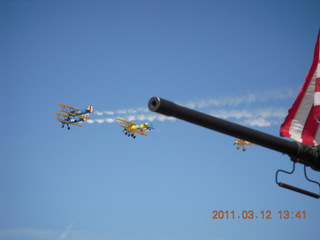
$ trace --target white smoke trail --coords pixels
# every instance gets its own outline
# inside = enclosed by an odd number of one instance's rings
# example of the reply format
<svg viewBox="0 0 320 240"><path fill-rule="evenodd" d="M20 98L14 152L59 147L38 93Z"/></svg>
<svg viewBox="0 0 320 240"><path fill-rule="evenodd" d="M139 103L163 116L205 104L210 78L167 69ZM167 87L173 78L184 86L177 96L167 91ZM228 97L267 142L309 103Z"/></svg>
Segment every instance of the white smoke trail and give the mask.
<svg viewBox="0 0 320 240"><path fill-rule="evenodd" d="M241 122L242 126L243 125L254 127L256 126L259 127L269 127L274 124L275 124L274 122L266 120L267 119L259 118L253 118L251 119L247 119Z"/></svg>
<svg viewBox="0 0 320 240"><path fill-rule="evenodd" d="M244 109L238 110L240 109L234 110L213 110L207 113L216 117L229 120L235 120L244 125L253 126L264 127L268 127L274 125L279 125L281 121L285 116L287 112L287 109L275 108L263 108L265 109L253 110ZM158 121L162 122L170 120L174 122L175 118L157 114L132 114L128 115L118 116L114 118L107 118L91 119L86 121L91 124L96 123L102 124L103 123L112 123L116 122L116 118L124 118L125 120L134 122L135 121Z"/></svg>
<svg viewBox="0 0 320 240"><path fill-rule="evenodd" d="M135 115L119 116L115 118L109 118L91 119L87 120L86 122L90 124L97 123L101 124L104 123L112 123L117 121L116 118L123 118L128 121L151 121L151 122L156 120L161 122L169 120L171 121L175 121L176 120L175 118L162 115L149 114L143 115L139 114L141 115Z"/></svg>
<svg viewBox="0 0 320 240"><path fill-rule="evenodd" d="M60 236L60 240L61 238L62 240L66 238L70 231L73 225L73 222L71 222Z"/></svg>
<svg viewBox="0 0 320 240"><path fill-rule="evenodd" d="M202 100L196 100L190 101L185 104L180 104L192 109L199 109L211 107L219 107L232 106L234 107L243 104L250 104L258 102L266 102L270 100L274 100L272 101L287 99L294 96L293 90L287 88L283 89L266 90L262 92L248 93L243 95L235 96L225 96L218 98L210 98Z"/></svg>
<svg viewBox="0 0 320 240"><path fill-rule="evenodd" d="M266 109L252 110L234 110L228 111L224 110L214 111L211 112L211 115L224 119L238 120L239 123L243 125L254 127L254 126L261 127L268 127L274 125L278 125L282 122L281 121L285 116L287 112L287 110L286 109L276 108L264 108Z"/></svg>
<svg viewBox="0 0 320 240"><path fill-rule="evenodd" d="M115 115L126 115L130 114L147 113L149 109L140 107L141 108L131 109L123 109L112 111L94 111L94 114L99 116L108 115L112 116Z"/></svg>
<svg viewBox="0 0 320 240"><path fill-rule="evenodd" d="M247 109L239 110L228 110L230 111L224 110L218 110L212 111L208 114L221 118L226 119L234 118L236 119L247 118L254 118L258 117L263 118L274 118L281 119L286 115L287 111L287 110L279 108L263 108L265 109L253 110L245 110Z"/></svg>
<svg viewBox="0 0 320 240"><path fill-rule="evenodd" d="M262 92L250 93L237 96L225 96L218 98L211 98L200 100L195 100L177 104L193 109L198 110L202 109L202 111L220 118L235 120L239 123L250 126L267 127L274 125L279 125L287 113L287 109L269 107L256 109L248 108L255 103L264 102L277 101L293 97L293 91L290 89L276 89L272 90L266 90ZM87 122L91 124L96 123L102 124L103 123L112 123L116 122L116 118L122 118L128 121L161 121L161 122L170 120L171 121L175 120L175 118L152 113L146 108L140 107L138 108L122 109L111 111L96 111L93 113L101 118L87 120ZM241 104L244 105L245 109L238 109ZM229 109L236 107L237 109Z"/></svg>
<svg viewBox="0 0 320 240"><path fill-rule="evenodd" d="M109 115L114 115L114 112L110 111L94 111L94 115L95 114L99 116L106 115L104 114Z"/></svg>

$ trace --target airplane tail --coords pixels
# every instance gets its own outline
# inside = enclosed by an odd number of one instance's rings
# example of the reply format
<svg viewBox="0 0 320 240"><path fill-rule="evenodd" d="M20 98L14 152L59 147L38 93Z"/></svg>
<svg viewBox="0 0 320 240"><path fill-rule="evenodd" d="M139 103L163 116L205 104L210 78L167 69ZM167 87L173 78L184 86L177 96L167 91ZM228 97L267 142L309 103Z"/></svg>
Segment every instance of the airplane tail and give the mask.
<svg viewBox="0 0 320 240"><path fill-rule="evenodd" d="M154 129L153 125L151 121L147 121L148 128L149 130Z"/></svg>
<svg viewBox="0 0 320 240"><path fill-rule="evenodd" d="M89 114L91 114L93 111L93 106L91 105L89 105L87 109L86 109Z"/></svg>

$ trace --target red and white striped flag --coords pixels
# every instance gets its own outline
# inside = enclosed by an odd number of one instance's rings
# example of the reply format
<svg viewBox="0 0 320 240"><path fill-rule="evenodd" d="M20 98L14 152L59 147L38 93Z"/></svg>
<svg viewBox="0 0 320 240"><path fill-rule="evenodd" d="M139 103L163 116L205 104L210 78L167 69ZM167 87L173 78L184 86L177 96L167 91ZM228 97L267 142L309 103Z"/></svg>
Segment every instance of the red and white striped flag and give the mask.
<svg viewBox="0 0 320 240"><path fill-rule="evenodd" d="M287 137L291 138L299 142L310 145L320 145L320 127L319 129L320 121L320 60L319 56L320 50L319 46L320 44L320 31L319 31L314 53L314 58L311 67L304 83L291 109L289 109L288 114L285 120L282 124L280 128L280 136Z"/></svg>

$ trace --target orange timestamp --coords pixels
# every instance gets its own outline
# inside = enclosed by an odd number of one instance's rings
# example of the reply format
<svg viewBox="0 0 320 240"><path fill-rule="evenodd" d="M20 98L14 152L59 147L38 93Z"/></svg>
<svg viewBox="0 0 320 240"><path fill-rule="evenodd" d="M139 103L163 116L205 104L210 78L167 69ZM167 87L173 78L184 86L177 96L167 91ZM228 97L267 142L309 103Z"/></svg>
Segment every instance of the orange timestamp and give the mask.
<svg viewBox="0 0 320 240"><path fill-rule="evenodd" d="M244 210L237 212L233 210L229 211L229 210L224 211L222 210L215 210L211 212L213 214L211 218L214 219L306 219L306 215L307 215L305 210L292 211L286 210L282 210L275 212L273 212L270 210L255 211L251 210Z"/></svg>

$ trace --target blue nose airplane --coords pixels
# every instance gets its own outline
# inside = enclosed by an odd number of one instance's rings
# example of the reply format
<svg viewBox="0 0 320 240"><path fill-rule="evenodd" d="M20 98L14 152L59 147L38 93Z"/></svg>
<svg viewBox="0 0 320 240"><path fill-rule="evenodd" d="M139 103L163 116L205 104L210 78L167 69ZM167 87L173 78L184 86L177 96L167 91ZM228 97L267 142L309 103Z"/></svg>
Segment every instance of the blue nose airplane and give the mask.
<svg viewBox="0 0 320 240"><path fill-rule="evenodd" d="M56 119L61 122L61 126L63 129L65 125L67 125L67 129L70 130L70 128L69 124L80 127L84 127L83 126L76 123L81 123L90 118L85 115L89 114L90 115L93 111L93 107L94 106L90 105L85 109L82 110L72 107L62 104L57 104L63 108L59 111L61 112L54 112L57 116L57 118Z"/></svg>

